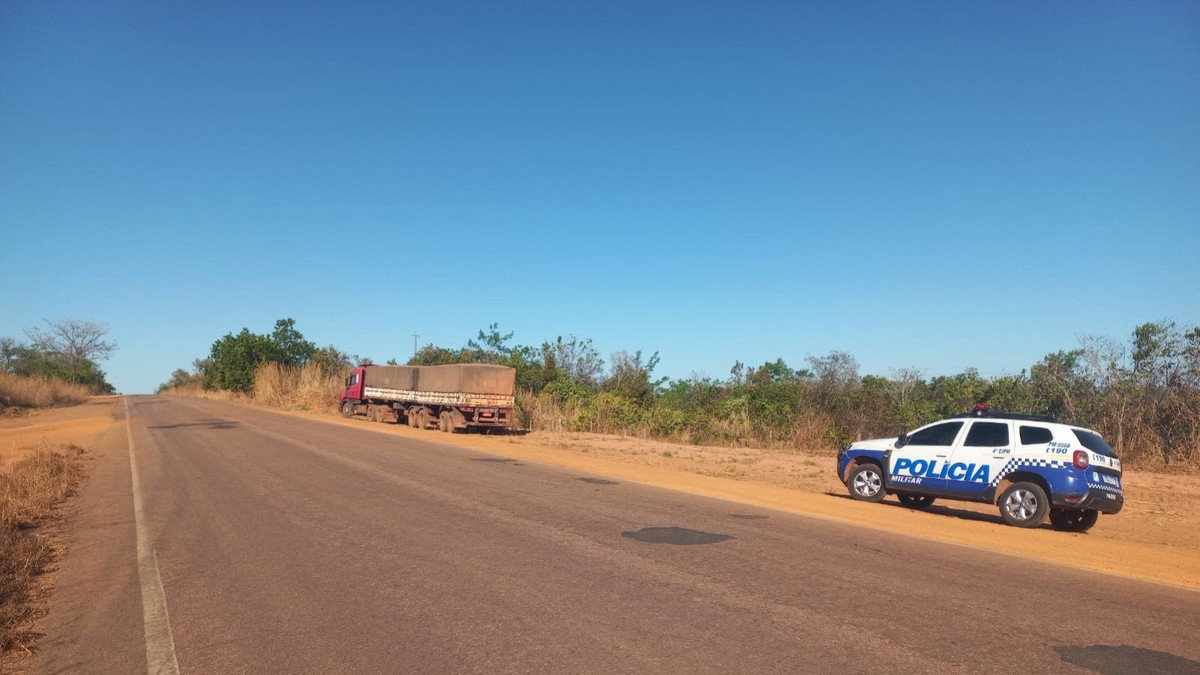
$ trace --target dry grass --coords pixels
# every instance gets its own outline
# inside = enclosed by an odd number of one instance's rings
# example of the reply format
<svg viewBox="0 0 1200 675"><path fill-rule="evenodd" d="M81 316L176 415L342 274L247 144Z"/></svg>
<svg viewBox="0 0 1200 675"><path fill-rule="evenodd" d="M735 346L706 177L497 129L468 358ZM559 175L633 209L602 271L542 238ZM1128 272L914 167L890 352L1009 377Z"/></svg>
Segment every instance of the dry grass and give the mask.
<svg viewBox="0 0 1200 675"><path fill-rule="evenodd" d="M80 457L85 451L78 446L67 446L64 452L52 452L43 445L35 454L13 465L9 472L0 474L0 651L4 652L25 647L36 636L29 626L36 613L36 580L59 555L59 549L48 536L37 530L54 516L56 507L74 493L83 475L83 466Z"/></svg>
<svg viewBox="0 0 1200 675"><path fill-rule="evenodd" d="M336 411L344 382L340 376L328 374L315 364L308 364L299 369L272 363L259 364L256 371L252 399L257 403L275 408L306 411Z"/></svg>
<svg viewBox="0 0 1200 675"><path fill-rule="evenodd" d="M197 383L192 383L186 385L161 389L158 393L164 395L182 396L212 400L223 400L230 401L247 400L250 398L243 394L222 390L205 390L201 384Z"/></svg>
<svg viewBox="0 0 1200 675"><path fill-rule="evenodd" d="M56 378L29 377L0 373L0 409L19 408L36 408L60 405L75 405L88 399L90 392L87 387L77 384L72 384Z"/></svg>

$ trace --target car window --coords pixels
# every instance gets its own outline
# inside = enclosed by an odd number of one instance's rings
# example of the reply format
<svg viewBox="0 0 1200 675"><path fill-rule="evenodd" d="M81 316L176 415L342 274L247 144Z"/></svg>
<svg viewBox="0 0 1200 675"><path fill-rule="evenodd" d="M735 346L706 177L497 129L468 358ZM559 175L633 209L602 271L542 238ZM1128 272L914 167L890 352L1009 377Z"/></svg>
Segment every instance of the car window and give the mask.
<svg viewBox="0 0 1200 675"><path fill-rule="evenodd" d="M1116 458L1117 456L1116 452L1097 434L1080 429L1072 429L1073 432L1083 446L1089 450L1105 456Z"/></svg>
<svg viewBox="0 0 1200 675"><path fill-rule="evenodd" d="M1043 427L1021 426L1019 432L1021 445L1033 445L1049 443L1053 440L1053 434L1050 429Z"/></svg>
<svg viewBox="0 0 1200 675"><path fill-rule="evenodd" d="M962 426L964 422L948 422L935 425L914 433L908 440L908 445L941 446L949 446L953 444L954 440Z"/></svg>
<svg viewBox="0 0 1200 675"><path fill-rule="evenodd" d="M1005 423L976 421L972 424L964 444L965 446L980 447L996 447L1009 445L1009 426Z"/></svg>

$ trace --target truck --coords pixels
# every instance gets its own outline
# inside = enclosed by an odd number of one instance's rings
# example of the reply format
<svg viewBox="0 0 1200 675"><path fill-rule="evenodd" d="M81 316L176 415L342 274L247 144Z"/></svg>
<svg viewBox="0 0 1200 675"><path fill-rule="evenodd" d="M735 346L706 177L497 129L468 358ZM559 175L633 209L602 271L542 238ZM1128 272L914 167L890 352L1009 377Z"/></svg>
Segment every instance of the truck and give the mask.
<svg viewBox="0 0 1200 675"><path fill-rule="evenodd" d="M509 367L487 364L472 363L435 366L383 366L367 365L354 368L348 376L340 400L340 410L344 417L364 416L371 421L385 423L403 423L418 429L435 429L451 433L458 431L504 429L512 428L516 370Z"/></svg>

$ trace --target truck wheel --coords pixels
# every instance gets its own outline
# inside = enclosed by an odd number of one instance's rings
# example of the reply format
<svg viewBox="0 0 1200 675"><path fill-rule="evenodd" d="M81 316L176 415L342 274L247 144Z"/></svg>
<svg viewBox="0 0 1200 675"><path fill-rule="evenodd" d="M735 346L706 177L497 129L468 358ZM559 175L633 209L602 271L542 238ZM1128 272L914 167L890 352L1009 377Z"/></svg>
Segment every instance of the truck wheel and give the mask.
<svg viewBox="0 0 1200 675"><path fill-rule="evenodd" d="M847 485L851 495L854 499L872 502L879 502L885 497L885 491L883 486L882 471L878 465L868 463L858 465L851 470L847 478Z"/></svg>
<svg viewBox="0 0 1200 675"><path fill-rule="evenodd" d="M341 407L341 413L343 417L349 418L354 416L354 408L353 404L349 401L344 401Z"/></svg>
<svg viewBox="0 0 1200 675"><path fill-rule="evenodd" d="M1031 482L1018 482L1008 487L1001 495L999 502L999 510L1004 521L1011 525L1024 528L1037 527L1045 518L1048 510L1048 500L1043 488Z"/></svg>
<svg viewBox="0 0 1200 675"><path fill-rule="evenodd" d="M417 423L418 411L414 408L410 408L407 413L407 423L410 428L417 428Z"/></svg>
<svg viewBox="0 0 1200 675"><path fill-rule="evenodd" d="M1057 530L1068 532L1085 532L1095 525L1098 519L1099 512L1095 510L1074 510L1053 508L1049 515L1052 526Z"/></svg>
<svg viewBox="0 0 1200 675"><path fill-rule="evenodd" d="M935 497L928 495L921 495L901 493L897 495L899 500L902 505L910 508L922 510L929 508L935 502Z"/></svg>
<svg viewBox="0 0 1200 675"><path fill-rule="evenodd" d="M439 418L439 427L441 431L448 433L453 430L453 418L451 414L443 411Z"/></svg>
<svg viewBox="0 0 1200 675"><path fill-rule="evenodd" d="M426 410L423 409L418 412L416 417L417 421L417 428L423 430L428 429L428 415Z"/></svg>

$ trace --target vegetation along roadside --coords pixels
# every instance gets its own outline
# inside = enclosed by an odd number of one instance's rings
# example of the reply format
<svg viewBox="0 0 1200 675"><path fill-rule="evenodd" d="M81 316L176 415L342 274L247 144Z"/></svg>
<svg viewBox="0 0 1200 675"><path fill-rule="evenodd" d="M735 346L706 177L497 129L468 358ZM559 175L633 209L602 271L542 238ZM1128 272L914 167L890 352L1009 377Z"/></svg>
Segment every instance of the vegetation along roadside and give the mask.
<svg viewBox="0 0 1200 675"><path fill-rule="evenodd" d="M861 375L855 357L840 351L805 358L805 367L795 369L781 358L755 367L736 362L725 379L697 375L677 380L655 377L659 355L618 350L605 362L589 338L561 337L533 346L517 344L494 323L458 349L425 344L407 362L410 366L478 362L510 366L517 370L519 422L532 431L594 432L711 445L784 449L832 454L854 439L891 436L986 403L997 409L1050 416L1102 432L1129 467L1200 469L1200 327L1181 327L1169 320L1137 325L1126 342L1099 336L1083 337L1075 349L1052 352L1020 373L985 378L972 368L956 374L928 377L914 369L893 370L889 376ZM224 397L245 397L264 405L289 409L335 411L345 372L351 365L373 362L330 347L319 348L303 338L292 319L281 319L271 334L230 333L215 342L207 357L195 360L192 371L177 369L159 392Z"/></svg>

